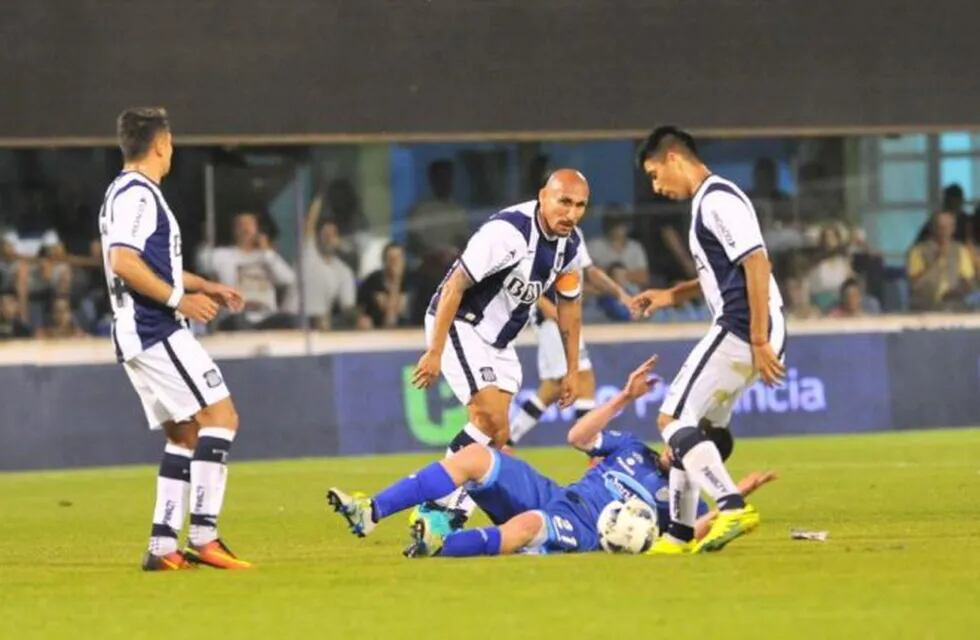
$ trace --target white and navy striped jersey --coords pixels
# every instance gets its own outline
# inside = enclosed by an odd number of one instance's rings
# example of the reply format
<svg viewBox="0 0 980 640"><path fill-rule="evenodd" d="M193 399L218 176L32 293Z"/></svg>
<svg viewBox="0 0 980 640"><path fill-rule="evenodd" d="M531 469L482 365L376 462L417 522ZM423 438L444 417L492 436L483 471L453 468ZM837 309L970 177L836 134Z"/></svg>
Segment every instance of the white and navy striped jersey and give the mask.
<svg viewBox="0 0 980 640"><path fill-rule="evenodd" d="M696 192L692 201L692 223L689 235L690 248L696 264L700 286L715 323L727 329L745 341L750 341L750 312L743 261L747 256L765 247L756 213L749 199L733 182L711 174ZM775 278L771 276L769 286L769 302L770 314L780 313L783 303Z"/></svg>
<svg viewBox="0 0 980 640"><path fill-rule="evenodd" d="M566 237L548 237L538 222L538 202L532 199L496 213L470 238L463 253L450 272L458 265L464 269L474 284L464 292L456 318L474 325L477 335L496 348L507 348L524 327L538 298L553 285L560 274L574 272L578 267L578 256L584 244L579 233L573 233ZM442 290L442 283L430 302L428 313L435 314ZM564 298L575 299L581 294L581 283L575 290L561 293Z"/></svg>
<svg viewBox="0 0 980 640"><path fill-rule="evenodd" d="M183 316L170 308L126 287L125 283L112 271L109 256L112 247L123 246L138 251L148 266L167 283L183 289L180 228L157 185L141 173L129 171L120 174L108 187L99 216L99 220L104 267L113 315L112 336L117 357L120 362L129 360L184 326Z"/></svg>
<svg viewBox="0 0 980 640"><path fill-rule="evenodd" d="M595 265L588 251L584 235L580 228L576 227L575 232L578 236L579 243L577 256L575 265L579 275L579 281L584 284L584 271ZM532 308L531 315L531 321L535 327L542 324L545 318L541 313L536 303ZM553 302L556 302L557 295L554 283L549 289L545 291L544 296Z"/></svg>

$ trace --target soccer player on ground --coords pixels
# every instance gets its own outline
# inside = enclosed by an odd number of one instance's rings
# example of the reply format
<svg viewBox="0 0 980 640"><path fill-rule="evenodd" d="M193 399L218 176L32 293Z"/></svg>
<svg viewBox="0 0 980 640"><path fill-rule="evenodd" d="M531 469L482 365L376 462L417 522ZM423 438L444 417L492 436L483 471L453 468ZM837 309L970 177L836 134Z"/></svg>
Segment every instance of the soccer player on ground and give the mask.
<svg viewBox="0 0 980 640"><path fill-rule="evenodd" d="M461 404L468 407L469 421L449 444L448 456L474 442L501 447L509 438L508 418L512 395L521 387L522 371L512 342L528 321L531 310L544 291L554 286L558 297L557 312L559 329L570 366L560 385L560 403L564 408L576 400L581 312L577 261L581 238L574 230L586 211L589 194L588 182L579 172L569 169L555 170L539 193L538 199L514 205L492 216L469 240L463 254L449 271L431 301L425 322L427 348L413 373L413 383L421 389L434 383L441 372ZM465 518L474 506L460 490L439 503Z"/></svg>
<svg viewBox="0 0 980 640"><path fill-rule="evenodd" d="M380 519L445 494L458 486L467 486L473 499L487 514L494 526L452 532L431 519L418 519L413 526L413 543L404 553L413 557L437 555L447 557L508 554L518 552L585 552L599 549L598 515L612 501L638 498L656 510L660 524L668 521L667 477L670 467L669 453L658 454L632 434L604 430L608 423L630 402L649 392L658 379L651 374L657 358L652 357L631 373L622 392L577 421L568 434L568 443L599 460L580 480L564 488L535 470L526 462L478 443L470 444L455 455L425 467L371 497L356 493L350 496L334 487L327 492L328 501L345 519L354 534L362 537L370 534ZM775 478L772 472L755 472L743 479L738 488L746 494ZM704 502L698 502L699 532L703 536L717 512L709 512Z"/></svg>
<svg viewBox="0 0 980 640"><path fill-rule="evenodd" d="M226 459L238 427L238 416L218 367L188 330L186 318L206 323L214 319L220 305L239 312L244 304L238 290L183 271L180 230L159 186L171 167L172 139L166 112L160 108L137 108L124 110L116 122L124 169L108 187L99 217L104 266L113 314L112 339L116 354L139 397L151 429L163 429L167 440L159 472L151 536L142 569L149 571L186 569L198 564L227 569L250 568L250 563L237 559L218 536L217 521L222 506L227 478ZM177 539L187 509L190 513L189 543L179 552Z"/></svg>
<svg viewBox="0 0 980 640"><path fill-rule="evenodd" d="M543 412L559 398L562 380L567 371L564 351L557 322L557 312L553 290L549 290L538 302L532 313L532 325L535 329L538 341L538 369L540 383L535 395L525 401L511 424L509 445L515 445L536 426ZM576 229L579 239L579 278L606 294L616 296L625 306L630 307L631 297L606 272L592 262L581 229ZM592 366L584 340L580 336L578 387L579 397L574 403L576 420L595 407L596 382Z"/></svg>
<svg viewBox="0 0 980 640"><path fill-rule="evenodd" d="M697 427L704 421L714 427L727 427L738 396L760 375L766 384L775 385L784 375L785 326L780 293L774 280L755 211L746 195L733 183L713 174L698 156L693 136L675 127L661 127L653 131L638 151L637 162L648 176L656 193L674 199L692 199L692 219L689 242L699 277L665 290L648 290L635 297L633 311L649 316L658 308L681 304L702 294L714 318L711 329L690 354L668 390L658 418L658 428L673 454L674 466L670 472L671 524L650 551L667 554L720 550L732 540L754 529L760 523L757 510L744 502L744 496L732 480L714 443ZM705 491L717 504L721 513L705 538L694 544L694 528L699 491Z"/></svg>

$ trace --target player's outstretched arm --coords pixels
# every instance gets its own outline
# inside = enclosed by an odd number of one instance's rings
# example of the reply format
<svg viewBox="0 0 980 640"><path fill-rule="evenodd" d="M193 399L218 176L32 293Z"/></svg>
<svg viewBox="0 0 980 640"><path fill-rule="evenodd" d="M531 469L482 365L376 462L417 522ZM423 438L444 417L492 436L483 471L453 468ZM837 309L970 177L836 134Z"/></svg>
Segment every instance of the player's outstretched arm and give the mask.
<svg viewBox="0 0 980 640"><path fill-rule="evenodd" d="M681 305L701 295L700 284L696 278L676 284L674 287L666 289L649 289L638 294L632 298L629 306L632 313L646 318L651 316L657 309Z"/></svg>
<svg viewBox="0 0 980 640"><path fill-rule="evenodd" d="M601 293L608 295L614 296L625 306L630 307L632 297L602 269L598 266L592 265L584 270L585 275L587 282Z"/></svg>
<svg viewBox="0 0 980 640"><path fill-rule="evenodd" d="M109 256L111 269L125 284L128 288L167 306L174 308L193 320L207 323L217 315L218 305L204 293L185 293L182 282L179 287L174 287L163 280L149 267L136 250L122 246L111 247Z"/></svg>
<svg viewBox="0 0 980 640"><path fill-rule="evenodd" d="M435 382L439 377L441 359L450 328L458 311L464 292L474 284L464 269L457 265L442 287L442 292L436 309L434 327L429 348L421 357L413 373L412 384L418 388L426 388Z"/></svg>
<svg viewBox="0 0 980 640"><path fill-rule="evenodd" d="M777 474L773 471L753 471L741 479L737 485L739 491L745 498L761 486L779 478ZM695 524L695 539L700 540L706 535L718 513L718 509L714 509L699 518Z"/></svg>
<svg viewBox="0 0 980 640"><path fill-rule="evenodd" d="M649 392L658 381L653 372L659 356L654 355L647 360L631 373L624 387L617 395L594 409L578 420L568 432L567 440L570 445L583 451L588 451L593 448L598 435L620 411L624 409L629 402L633 401Z"/></svg>
<svg viewBox="0 0 980 640"><path fill-rule="evenodd" d="M785 369L769 343L769 284L771 276L771 266L765 252L759 249L746 257L742 262L745 272L750 314L750 339L754 366L765 383L772 386L778 383L785 375Z"/></svg>

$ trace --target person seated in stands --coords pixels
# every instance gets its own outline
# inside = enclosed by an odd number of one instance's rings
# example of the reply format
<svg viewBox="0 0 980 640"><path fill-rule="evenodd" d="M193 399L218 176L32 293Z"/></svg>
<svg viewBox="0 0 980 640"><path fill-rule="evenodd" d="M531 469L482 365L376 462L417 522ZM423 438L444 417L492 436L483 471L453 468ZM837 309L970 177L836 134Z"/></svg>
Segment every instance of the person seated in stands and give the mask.
<svg viewBox="0 0 980 640"><path fill-rule="evenodd" d="M789 318L801 320L818 318L822 317L822 312L816 305L812 304L808 282L805 278L790 276L785 279L782 290L786 292L786 313Z"/></svg>
<svg viewBox="0 0 980 640"><path fill-rule="evenodd" d="M289 329L296 326L296 316L280 311L279 298L290 294L290 289L295 286L296 278L293 269L272 247L268 235L260 229L258 216L251 212L242 212L235 215L232 222L233 246L203 247L198 255L198 270L240 290L244 300L244 311L240 314L230 314L220 321L218 329L231 330Z"/></svg>
<svg viewBox="0 0 980 640"><path fill-rule="evenodd" d="M862 317L870 315L876 315L880 313L880 304L872 297L865 295L861 281L856 278L849 278L841 285L839 303L828 313L828 317L837 318L849 318Z"/></svg>
<svg viewBox="0 0 980 640"><path fill-rule="evenodd" d="M842 284L854 275L847 245L842 238L840 229L834 224L826 224L820 230L820 238L815 262L811 267L807 276L808 284L812 301L819 307L826 310L833 305Z"/></svg>
<svg viewBox="0 0 980 640"><path fill-rule="evenodd" d="M306 314L315 329L325 331L335 327L351 328L357 323L356 284L354 273L351 268L339 255L342 244L339 228L334 219L320 219L322 200L318 197L312 202L306 222L304 243L301 254L304 278L302 295L305 303Z"/></svg>
<svg viewBox="0 0 980 640"><path fill-rule="evenodd" d="M45 325L37 331L37 338L68 338L81 337L86 335L85 331L80 328L75 319L70 304L69 296L58 296L52 302L49 317Z"/></svg>
<svg viewBox="0 0 980 640"><path fill-rule="evenodd" d="M628 281L638 287L643 288L649 285L650 276L647 256L641 244L636 240L629 237L630 227L630 219L624 215L605 215L602 220L604 235L587 242L588 250L595 264L601 268L608 270L611 264L619 263L626 269Z"/></svg>
<svg viewBox="0 0 980 640"><path fill-rule="evenodd" d="M942 210L933 215L931 237L915 245L908 254L907 271L911 292L911 306L914 311L960 310L967 308L967 298L974 290L976 283L976 272L970 251L963 243L955 241L956 221L956 212Z"/></svg>
<svg viewBox="0 0 980 640"><path fill-rule="evenodd" d="M33 336L33 331L29 324L24 322L22 316L17 295L12 291L7 290L0 294L0 340L6 339L27 338Z"/></svg>
<svg viewBox="0 0 980 640"><path fill-rule="evenodd" d="M383 267L369 275L359 288L357 298L360 316L358 322L358 326L365 329L376 328L390 328L407 324L408 300L405 273L405 252L399 244L392 242L383 249Z"/></svg>

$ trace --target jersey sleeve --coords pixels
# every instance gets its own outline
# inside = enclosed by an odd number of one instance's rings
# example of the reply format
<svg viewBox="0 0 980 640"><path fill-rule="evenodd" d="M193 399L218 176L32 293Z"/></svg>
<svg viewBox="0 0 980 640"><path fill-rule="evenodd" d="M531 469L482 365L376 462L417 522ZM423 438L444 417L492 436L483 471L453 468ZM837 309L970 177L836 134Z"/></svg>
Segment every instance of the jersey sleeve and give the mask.
<svg viewBox="0 0 980 640"><path fill-rule="evenodd" d="M459 262L467 274L475 284L496 273L519 262L527 251L527 244L522 233L505 220L491 220L483 225L469 240Z"/></svg>
<svg viewBox="0 0 980 640"><path fill-rule="evenodd" d="M149 189L145 187L138 186L126 190L118 195L113 201L109 220L107 238L110 246L126 246L143 253L147 239L157 228L157 213L156 201Z"/></svg>
<svg viewBox="0 0 980 640"><path fill-rule="evenodd" d="M702 204L702 222L713 234L722 246L728 258L734 263L739 263L746 257L759 249L764 249L764 243L756 214L750 204L734 194L722 191L716 191L706 195Z"/></svg>
<svg viewBox="0 0 980 640"><path fill-rule="evenodd" d="M593 445L586 453L591 457L605 457L613 454L620 450L625 448L643 444L641 440L631 433L612 430L605 430L598 434Z"/></svg>

